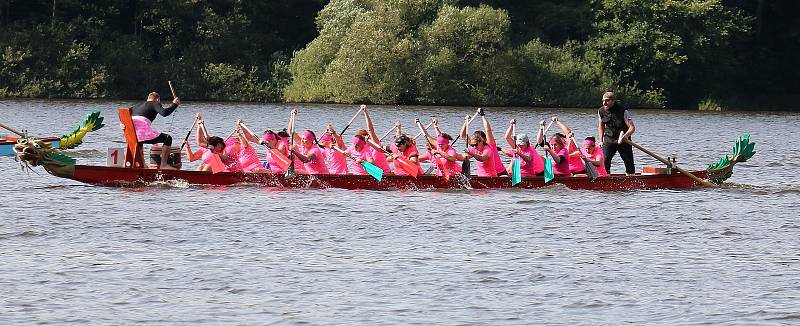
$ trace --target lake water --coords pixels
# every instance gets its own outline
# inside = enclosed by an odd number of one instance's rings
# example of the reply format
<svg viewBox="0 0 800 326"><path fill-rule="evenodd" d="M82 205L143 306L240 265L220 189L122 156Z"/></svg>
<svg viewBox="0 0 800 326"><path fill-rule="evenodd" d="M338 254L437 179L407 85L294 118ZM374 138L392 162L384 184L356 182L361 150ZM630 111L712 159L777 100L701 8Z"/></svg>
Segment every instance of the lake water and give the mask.
<svg viewBox="0 0 800 326"><path fill-rule="evenodd" d="M0 157L5 202L0 212L0 324L307 324L318 325L341 324L517 324L800 324L800 187L798 178L800 114L761 112L696 112L661 110L634 110L637 142L664 156L675 154L684 168L701 169L730 152L735 138L748 131L758 153L752 160L737 165L733 176L722 189L609 192L576 191L557 186L534 190L373 191L274 189L251 186L219 187L188 187L178 184L119 189L91 186L51 176L40 168L25 173L11 157ZM87 136L83 145L67 153L83 164L105 164L106 148L123 146L115 108L136 102L0 101L0 123L44 136L71 132L90 110L101 110L107 127ZM328 121L341 128L357 110L356 106L323 105L185 103L170 118L159 117L153 126L181 140L197 111L203 111L211 134L227 134L238 117L255 130L284 128L291 108L299 109L298 129L322 130ZM532 133L537 121L557 115L581 137L596 134L595 110L571 109L488 108L487 113L499 138L512 117L519 119L518 131ZM415 115L425 120L437 114L445 132L452 132L474 108L406 107L374 107L370 110L380 134L399 120L411 128ZM640 152L635 152L637 167L660 165ZM613 171L623 171L622 162L615 157ZM363 128L361 118L351 128Z"/></svg>

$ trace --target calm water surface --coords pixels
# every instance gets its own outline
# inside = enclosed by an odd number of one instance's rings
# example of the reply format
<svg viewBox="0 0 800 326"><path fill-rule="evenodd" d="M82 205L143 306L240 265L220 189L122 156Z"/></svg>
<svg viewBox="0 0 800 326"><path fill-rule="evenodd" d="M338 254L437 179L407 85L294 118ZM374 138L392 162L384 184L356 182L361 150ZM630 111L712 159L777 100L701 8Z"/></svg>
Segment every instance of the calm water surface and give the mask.
<svg viewBox="0 0 800 326"><path fill-rule="evenodd" d="M5 202L0 213L0 324L320 324L665 324L800 324L800 267L800 187L798 181L800 114L753 112L706 113L681 111L635 110L636 141L662 155L676 154L683 167L699 169L729 153L735 138L749 131L759 153L750 161L738 165L726 188L718 189L607 192L575 191L558 186L535 190L370 191L273 189L250 186L222 187L190 187L180 184L164 184L132 189L100 188L50 176L40 168L25 173L11 157L0 157ZM84 164L105 164L106 149L122 139L114 109L134 102L0 101L0 122L39 135L68 133L92 110L101 110L108 126L86 137L86 143L68 153ZM210 133L227 134L236 118L243 118L252 129L283 129L290 109L299 108L298 127L322 130L328 121L341 128L356 110L353 106L184 103L172 117L156 119L155 128L183 138L197 110L205 113ZM532 133L537 121L557 114L582 137L596 133L595 110L534 109L487 109L499 137L513 116L520 120L518 129ZM370 110L380 134L399 120L410 127L415 116L438 115L445 132L453 132L471 108L375 107ZM636 151L637 168L658 163ZM623 171L622 162L615 158L614 171Z"/></svg>

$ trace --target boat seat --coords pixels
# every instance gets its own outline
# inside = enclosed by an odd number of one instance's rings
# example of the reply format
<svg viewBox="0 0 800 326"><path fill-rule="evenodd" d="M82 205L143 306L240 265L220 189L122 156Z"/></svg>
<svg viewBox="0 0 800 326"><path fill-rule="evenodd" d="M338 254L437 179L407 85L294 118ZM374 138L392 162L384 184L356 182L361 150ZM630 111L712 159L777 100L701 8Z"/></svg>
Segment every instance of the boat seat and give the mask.
<svg viewBox="0 0 800 326"><path fill-rule="evenodd" d="M120 122L124 128L124 134L127 146L127 149L125 157L125 167L144 168L146 167L144 158L143 143L139 142L135 130L132 120L132 117L130 108L118 108L118 114Z"/></svg>

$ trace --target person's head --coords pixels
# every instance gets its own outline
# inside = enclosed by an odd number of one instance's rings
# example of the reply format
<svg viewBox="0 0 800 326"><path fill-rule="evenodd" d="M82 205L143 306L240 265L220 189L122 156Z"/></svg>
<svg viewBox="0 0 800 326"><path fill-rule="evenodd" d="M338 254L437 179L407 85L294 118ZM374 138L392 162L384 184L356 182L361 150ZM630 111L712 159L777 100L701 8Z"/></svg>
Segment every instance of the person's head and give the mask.
<svg viewBox="0 0 800 326"><path fill-rule="evenodd" d="M276 133L275 133L271 130L267 130L261 135L261 140L270 145L273 146L277 143L278 137Z"/></svg>
<svg viewBox="0 0 800 326"><path fill-rule="evenodd" d="M225 140L224 140L220 137L216 136L212 136L207 138L207 141L208 147L213 153L218 154L223 152L226 146L225 144Z"/></svg>
<svg viewBox="0 0 800 326"><path fill-rule="evenodd" d="M367 130L361 129L356 132L356 135L359 135L365 138L365 139L369 137L369 132Z"/></svg>
<svg viewBox="0 0 800 326"><path fill-rule="evenodd" d="M331 133L325 132L319 139L319 145L323 147L331 147L331 146L333 142L333 137Z"/></svg>
<svg viewBox="0 0 800 326"><path fill-rule="evenodd" d="M316 137L313 131L309 130L305 130L300 136L304 147L309 148L311 148L316 142Z"/></svg>
<svg viewBox="0 0 800 326"><path fill-rule="evenodd" d="M363 150L366 144L366 140L364 136L357 134L353 136L352 141L354 149L359 152Z"/></svg>
<svg viewBox="0 0 800 326"><path fill-rule="evenodd" d="M441 150L447 150L453 140L453 139L450 135L446 133L442 133L442 134L438 136L436 140L437 144Z"/></svg>
<svg viewBox="0 0 800 326"><path fill-rule="evenodd" d="M480 130L476 130L470 139L470 146L477 147L481 146L481 147L485 145L486 143L487 138L485 132L484 132Z"/></svg>
<svg viewBox="0 0 800 326"><path fill-rule="evenodd" d="M616 101L616 97L615 93L608 91L603 94L602 100L602 104L604 109L609 109L614 105Z"/></svg>
<svg viewBox="0 0 800 326"><path fill-rule="evenodd" d="M404 151L404 150L412 145L411 137L405 134L402 134L395 139L395 145L400 151Z"/></svg>
<svg viewBox="0 0 800 326"><path fill-rule="evenodd" d="M155 92L150 92L147 97L147 101L158 101L160 100L160 96L159 93Z"/></svg>
<svg viewBox="0 0 800 326"><path fill-rule="evenodd" d="M583 144L584 145L584 149L589 153L593 153L596 147L595 141L595 137L591 137L590 135L590 137L586 137Z"/></svg>
<svg viewBox="0 0 800 326"><path fill-rule="evenodd" d="M528 136L526 135L528 134L521 133L517 135L516 140L516 145L522 147L526 148L530 145L530 141Z"/></svg>
<svg viewBox="0 0 800 326"><path fill-rule="evenodd" d="M282 139L289 139L290 135L288 133L287 129L284 128L283 130L277 133L278 139L279 142Z"/></svg>
<svg viewBox="0 0 800 326"><path fill-rule="evenodd" d="M564 137L561 133L556 133L550 138L549 143L549 144L553 150L558 151L562 149L564 145Z"/></svg>
<svg viewBox="0 0 800 326"><path fill-rule="evenodd" d="M233 137L229 138L224 141L225 147L226 152L234 152L238 151L240 146L240 142L239 137Z"/></svg>

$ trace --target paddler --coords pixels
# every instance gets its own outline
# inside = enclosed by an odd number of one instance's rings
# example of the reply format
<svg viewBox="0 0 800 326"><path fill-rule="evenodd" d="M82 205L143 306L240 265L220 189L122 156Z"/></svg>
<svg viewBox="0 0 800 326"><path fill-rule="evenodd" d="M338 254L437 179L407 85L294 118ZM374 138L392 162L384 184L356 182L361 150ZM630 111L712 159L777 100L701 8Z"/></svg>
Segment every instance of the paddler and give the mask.
<svg viewBox="0 0 800 326"><path fill-rule="evenodd" d="M300 144L295 144L294 153L295 157L303 163L305 172L309 174L329 174L329 170L325 163L325 159L324 154L318 144L315 134L310 130L306 130L299 134L295 134L295 142L300 142Z"/></svg>
<svg viewBox="0 0 800 326"><path fill-rule="evenodd" d="M531 145L529 137L523 133L516 135L516 140L512 134L512 126L516 123L516 119L511 119L508 129L506 130L505 137L510 149L504 149L503 152L510 157L514 157L516 155L520 160L520 173L523 177L539 175L544 172L544 160ZM540 124L541 125L545 124L543 120ZM510 166L508 170L510 171Z"/></svg>
<svg viewBox="0 0 800 326"><path fill-rule="evenodd" d="M586 137L583 143L583 147L581 150L582 155L592 164L596 167L596 170L599 176L606 176L608 175L604 165L604 159L602 150L597 147L596 144L595 137Z"/></svg>
<svg viewBox="0 0 800 326"><path fill-rule="evenodd" d="M180 104L180 100L177 96L172 100L172 105L166 108L163 107L160 101L160 95L156 92L149 93L145 102L134 106L131 110L132 120L138 141L142 143L151 144L162 144L161 160L160 169L174 170L175 168L169 165L167 160L172 142L172 138L170 135L156 131L152 127L152 123L157 115L168 116L174 112Z"/></svg>
<svg viewBox="0 0 800 326"><path fill-rule="evenodd" d="M554 134L548 142L543 144L543 148L551 158L553 162L553 173L557 176L571 176L571 174L567 157L568 155L566 147L564 146L565 142L565 135L558 133Z"/></svg>
<svg viewBox="0 0 800 326"><path fill-rule="evenodd" d="M333 149L334 146L343 149L345 148L344 142L341 136L336 132L331 124L328 124L326 131L319 139L319 144L322 148L325 157L325 161L330 174L348 174L347 163L347 158L339 152Z"/></svg>
<svg viewBox="0 0 800 326"><path fill-rule="evenodd" d="M582 156L580 149L577 144L574 140L574 134L571 129L562 122L558 116L551 117L553 122L557 123L562 130L564 135L566 135L565 142L566 140L566 147L568 155L568 161L570 168L570 172L574 174L581 173L585 173L585 167L581 158Z"/></svg>
<svg viewBox="0 0 800 326"><path fill-rule="evenodd" d="M345 150L349 155L355 158L355 162L351 166L350 172L355 175L365 175L369 173L362 166L361 162L366 161L372 164L374 164L375 161L372 155L372 151L370 149L367 145L365 136L357 134L352 137L352 146Z"/></svg>
<svg viewBox="0 0 800 326"><path fill-rule="evenodd" d="M464 159L463 155L457 153L456 149L449 145L454 140L449 134L441 132L438 123L438 119L434 118L432 124L436 133L435 138L430 135L427 129L425 129L417 118L415 121L428 141L427 152L419 157L420 161L430 161L432 166L436 167L436 174L440 176L444 175L442 168L446 169L448 175L461 174L461 166L458 162Z"/></svg>
<svg viewBox="0 0 800 326"><path fill-rule="evenodd" d="M390 146L391 152L393 153L390 158L393 160L394 166L393 174L402 176L411 174L405 169L410 168L418 170L418 174L424 173L419 165L419 153L416 147L413 136L402 133L402 130L399 121L396 125L396 134L394 144ZM404 168L398 160L404 160L411 164L412 166Z"/></svg>
<svg viewBox="0 0 800 326"><path fill-rule="evenodd" d="M499 154L491 126L482 108L478 108L477 112L481 117L485 131L476 130L470 139L470 146L473 148L465 149L465 154L476 159L477 172L478 176L491 176L508 175L499 156ZM461 136L466 138L467 134L466 123L461 131Z"/></svg>
<svg viewBox="0 0 800 326"><path fill-rule="evenodd" d="M382 141L375 132L373 124L366 105L361 104L360 108L363 112L367 129L366 131L362 130L356 133L364 136L376 166L383 170L385 176L392 173L392 171L383 148Z"/></svg>

